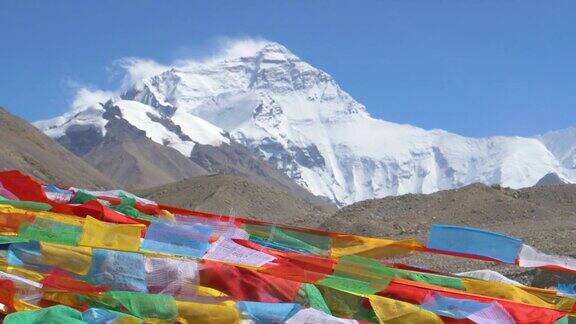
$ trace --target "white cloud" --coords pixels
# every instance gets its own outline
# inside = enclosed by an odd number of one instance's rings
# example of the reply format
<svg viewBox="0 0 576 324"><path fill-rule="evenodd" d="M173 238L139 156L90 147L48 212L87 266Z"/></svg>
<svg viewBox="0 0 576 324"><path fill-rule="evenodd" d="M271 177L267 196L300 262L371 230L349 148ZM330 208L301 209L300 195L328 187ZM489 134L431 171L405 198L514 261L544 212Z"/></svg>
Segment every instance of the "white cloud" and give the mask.
<svg viewBox="0 0 576 324"><path fill-rule="evenodd" d="M252 56L260 50L267 44L272 43L262 38L226 38L222 37L217 39L213 43L212 48L209 55L207 55L200 57L191 57L178 60L173 63L174 66L184 66L196 64L204 64L227 59L236 59L241 57Z"/></svg>
<svg viewBox="0 0 576 324"><path fill-rule="evenodd" d="M152 60L130 57L132 58L123 58L115 62L115 65L119 66L124 72L122 84L122 89L125 89L129 87L138 83L144 79L160 74L165 71L170 69L170 66L166 66Z"/></svg>
<svg viewBox="0 0 576 324"><path fill-rule="evenodd" d="M261 38L241 38L237 39L227 38L220 38L215 40L209 55L202 57L191 57L177 60L167 65L159 63L153 60L133 57L123 58L114 62L114 66L121 68L122 82L120 91L125 90L133 86L138 86L142 80L158 75L174 67L183 67L198 64L205 64L211 62L227 59L234 59L253 55L270 42ZM114 74L117 69L111 69Z"/></svg>
<svg viewBox="0 0 576 324"><path fill-rule="evenodd" d="M261 38L246 38L220 38L215 40L211 48L210 54L202 57L192 57L175 61L170 64L165 65L149 59L131 57L123 58L116 60L108 70L112 77L120 77L122 81L119 89L113 91L93 89L92 88L71 80L67 80L68 85L75 90L75 95L71 107L72 110L79 110L98 103L103 103L112 98L116 97L123 91L135 86L139 86L143 80L160 74L174 67L179 68L199 64L205 64L226 59L236 59L242 57L254 55L266 45L271 42Z"/></svg>
<svg viewBox="0 0 576 324"><path fill-rule="evenodd" d="M267 44L271 42L261 38L253 38L231 39L227 38L220 41L220 52L216 58L225 58L232 59L249 56L253 55L263 48Z"/></svg>
<svg viewBox="0 0 576 324"><path fill-rule="evenodd" d="M100 103L104 103L110 99L114 98L117 94L113 91L97 90L92 90L85 87L80 87L77 91L72 103L71 107L73 111L82 110L93 105Z"/></svg>

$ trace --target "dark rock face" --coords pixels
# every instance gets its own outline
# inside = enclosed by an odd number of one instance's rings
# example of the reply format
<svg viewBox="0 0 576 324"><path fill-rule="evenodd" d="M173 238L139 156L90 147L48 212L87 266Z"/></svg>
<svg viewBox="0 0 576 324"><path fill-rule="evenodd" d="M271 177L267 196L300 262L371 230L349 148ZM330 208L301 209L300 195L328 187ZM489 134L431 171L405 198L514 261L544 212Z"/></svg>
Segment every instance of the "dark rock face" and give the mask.
<svg viewBox="0 0 576 324"><path fill-rule="evenodd" d="M178 135L179 138L184 141L192 141L192 139L187 135L183 133L180 126L174 124L172 120L168 118L159 118L151 114L148 114L148 116L152 121L157 122L162 125L167 129L173 132Z"/></svg>
<svg viewBox="0 0 576 324"><path fill-rule="evenodd" d="M295 146L290 147L287 151L280 143L265 138L262 143L253 149L254 153L263 158L269 156L268 160L270 163L286 173L294 168L290 166L295 162L308 168L317 167L321 168L325 166L325 161L323 157L316 146L312 145L302 148Z"/></svg>
<svg viewBox="0 0 576 324"><path fill-rule="evenodd" d="M555 173L548 173L538 181L535 185L536 186L546 186L553 185L568 184L563 180Z"/></svg>
<svg viewBox="0 0 576 324"><path fill-rule="evenodd" d="M101 130L94 125L89 124L87 125L72 125L66 129L65 135L57 139L59 143L75 154L81 157L86 155L103 141L104 135ZM101 106L106 110L104 111L103 118L107 120L111 120L121 118L121 114L118 108L113 106L112 102L109 101Z"/></svg>
<svg viewBox="0 0 576 324"><path fill-rule="evenodd" d="M134 88L132 88L122 94L121 97L122 99L139 101L143 103L151 106L156 108L163 116L168 117L172 116L175 112L175 108L170 105L163 105L159 103L157 99L147 85L145 85L143 90L137 90ZM152 79L153 83L158 81L158 76Z"/></svg>
<svg viewBox="0 0 576 324"><path fill-rule="evenodd" d="M57 140L60 144L69 149L70 151L79 156L83 156L102 141L103 135L101 131L92 125L73 125L66 130L65 136L61 137Z"/></svg>
<svg viewBox="0 0 576 324"><path fill-rule="evenodd" d="M314 167L325 168L325 162L324 158L321 154L316 145L310 145L303 148L296 147L292 150L294 153L294 160L302 166L310 168Z"/></svg>

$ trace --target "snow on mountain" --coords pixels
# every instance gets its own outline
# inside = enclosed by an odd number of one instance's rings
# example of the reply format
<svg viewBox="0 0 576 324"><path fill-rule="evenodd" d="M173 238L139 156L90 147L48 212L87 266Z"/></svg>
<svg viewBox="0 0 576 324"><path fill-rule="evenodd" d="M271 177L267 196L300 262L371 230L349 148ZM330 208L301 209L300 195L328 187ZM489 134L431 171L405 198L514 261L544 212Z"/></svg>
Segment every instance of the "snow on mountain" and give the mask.
<svg viewBox="0 0 576 324"><path fill-rule="evenodd" d="M169 123L181 128L181 133L172 129L168 129L161 121L163 117L159 112L152 107L136 101L126 100L114 101L114 106L118 108L123 118L139 129L145 131L147 136L155 142L161 144L174 148L186 156L190 156L193 148L196 143L207 145L218 146L223 143L229 143L229 139L223 136L223 130L197 117L188 114L178 113L174 114Z"/></svg>
<svg viewBox="0 0 576 324"><path fill-rule="evenodd" d="M296 182L316 195L324 196L342 205L365 199L408 193L426 193L458 187L475 182L496 183L516 188L530 186L550 172L575 180L565 160L560 161L552 145L541 139L514 137L468 138L438 130L426 130L411 126L392 123L372 118L363 106L342 90L331 76L303 61L278 43L253 43L242 51L230 51L212 60L181 62L174 66L162 68L152 76L134 81L114 103L121 111L124 118L156 142L173 147L188 156L195 142L212 145L232 140L240 143L278 168ZM97 106L36 124L50 136L58 137L70 126L92 122L95 128L101 129L105 123L96 116L104 114ZM181 132L174 132L175 124Z"/></svg>
<svg viewBox="0 0 576 324"><path fill-rule="evenodd" d="M539 140L543 142L551 153L554 154L560 163L565 169L568 174L570 179L576 179L576 127L571 127L566 129L548 132L538 137ZM566 181L568 180L564 179L562 180Z"/></svg>
<svg viewBox="0 0 576 324"><path fill-rule="evenodd" d="M190 156L195 144L218 146L223 143L231 142L223 130L193 115L177 113L169 120L153 107L137 101L120 99L112 97L101 103L95 103L80 109L76 108L72 111L62 116L50 120L35 122L35 126L41 129L49 136L57 139L64 136L74 128L83 127L90 127L102 137L106 134L106 126L108 122L106 115L105 102L119 111L122 118L138 129L144 131L147 137L155 142L175 149L186 156Z"/></svg>
<svg viewBox="0 0 576 324"><path fill-rule="evenodd" d="M49 120L39 121L34 123L35 126L43 131L47 135L52 138L59 138L65 135L66 130L70 128L81 127L90 127L104 136L106 132L105 127L107 121L103 118L104 110L101 104L97 104L88 106L84 107L80 110L75 109L60 116Z"/></svg>
<svg viewBox="0 0 576 324"><path fill-rule="evenodd" d="M571 127L566 129L548 132L538 137L566 168L572 169L576 169L576 127Z"/></svg>

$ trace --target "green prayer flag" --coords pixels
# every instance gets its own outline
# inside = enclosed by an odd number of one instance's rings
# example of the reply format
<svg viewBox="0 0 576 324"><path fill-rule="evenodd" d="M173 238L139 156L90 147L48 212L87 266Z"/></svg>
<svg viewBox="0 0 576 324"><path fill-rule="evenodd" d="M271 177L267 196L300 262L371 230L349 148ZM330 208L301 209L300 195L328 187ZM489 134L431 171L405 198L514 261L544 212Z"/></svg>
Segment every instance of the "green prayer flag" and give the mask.
<svg viewBox="0 0 576 324"><path fill-rule="evenodd" d="M58 244L75 246L78 245L82 232L82 228L79 226L73 225L42 219L36 219L33 223L21 225L19 231L19 237L24 239Z"/></svg>
<svg viewBox="0 0 576 324"><path fill-rule="evenodd" d="M460 278L414 271L399 269L388 267L376 260L358 256L344 256L339 261L335 270L339 276L345 276L353 278L365 278L365 280L371 280L368 278L377 278L381 276L394 277L406 279L416 282L424 283L460 290L465 290L463 282Z"/></svg>
<svg viewBox="0 0 576 324"><path fill-rule="evenodd" d="M51 204L28 201L23 201L13 200L7 199L1 196L0 197L0 205L10 205L17 208L30 209L40 211L48 211L52 208Z"/></svg>
<svg viewBox="0 0 576 324"><path fill-rule="evenodd" d="M295 301L300 304L309 306L310 307L321 311L325 313L330 315L332 314L322 295L320 291L317 287L312 284L308 283L303 283L301 286Z"/></svg>
<svg viewBox="0 0 576 324"><path fill-rule="evenodd" d="M263 244L266 246L274 246L294 251L299 251L313 254L326 256L329 255L331 247L331 240L329 236L320 235L289 229L281 229L275 226L266 225L246 224L244 229L251 235L251 239L254 237L258 237L258 242Z"/></svg>
<svg viewBox="0 0 576 324"><path fill-rule="evenodd" d="M82 315L79 311L67 306L62 305L58 305L42 309L27 311L22 311L10 314L4 319L4 324L43 324L47 323L56 324L76 324L85 323L82 319Z"/></svg>
<svg viewBox="0 0 576 324"><path fill-rule="evenodd" d="M77 191L70 203L75 204L82 204L89 201L95 200L98 198L94 196L83 191Z"/></svg>
<svg viewBox="0 0 576 324"><path fill-rule="evenodd" d="M318 284L320 285L329 287L337 290L354 294L358 294L363 296L367 295L371 295L382 290L386 287L390 280L389 278L383 278L379 284L375 284L371 282L365 282L365 281L342 277L332 275L319 281Z"/></svg>
<svg viewBox="0 0 576 324"><path fill-rule="evenodd" d="M364 297L352 294L345 292L332 288L325 286L318 286L317 288L322 292L323 297L331 311L332 315L337 317L352 318L357 319L360 314Z"/></svg>
<svg viewBox="0 0 576 324"><path fill-rule="evenodd" d="M110 291L105 293L104 294L104 298L110 298L118 302L129 311L131 315L144 319L176 320L178 313L177 304L172 296L161 294L150 294L122 291Z"/></svg>
<svg viewBox="0 0 576 324"><path fill-rule="evenodd" d="M134 207L136 200L135 198L126 196L127 195L121 195L121 204L117 205L110 206L110 208L116 211L131 217L138 219L149 221L157 221L158 218L141 212Z"/></svg>
<svg viewBox="0 0 576 324"><path fill-rule="evenodd" d="M0 235L0 244L5 244L21 242L27 242L28 240L15 235Z"/></svg>

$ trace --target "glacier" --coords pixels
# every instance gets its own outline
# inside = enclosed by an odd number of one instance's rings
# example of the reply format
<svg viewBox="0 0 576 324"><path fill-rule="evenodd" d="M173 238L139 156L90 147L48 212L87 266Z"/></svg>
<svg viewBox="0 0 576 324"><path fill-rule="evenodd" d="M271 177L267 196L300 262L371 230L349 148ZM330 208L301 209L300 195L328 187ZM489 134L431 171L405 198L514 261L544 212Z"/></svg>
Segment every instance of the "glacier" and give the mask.
<svg viewBox="0 0 576 324"><path fill-rule="evenodd" d="M514 188L531 186L548 173L554 173L569 182L576 182L576 129L533 137L508 137L470 138L440 130L427 130L413 126L388 122L371 117L367 109L341 88L329 74L306 63L283 46L273 42L259 42L242 51L226 51L224 55L206 61L184 61L163 68L150 76L135 80L107 100L120 109L123 118L155 142L171 147L188 157L196 143L216 146L234 141L243 145L256 155L270 163L313 194L326 197L341 206L362 200L409 193L430 193L440 190L457 188L472 183L498 184ZM91 127L101 133L105 133L104 104L101 100L91 105L73 108L71 112L51 120L36 122L36 126L53 138L63 137L69 127ZM178 131L166 125L178 126Z"/></svg>

